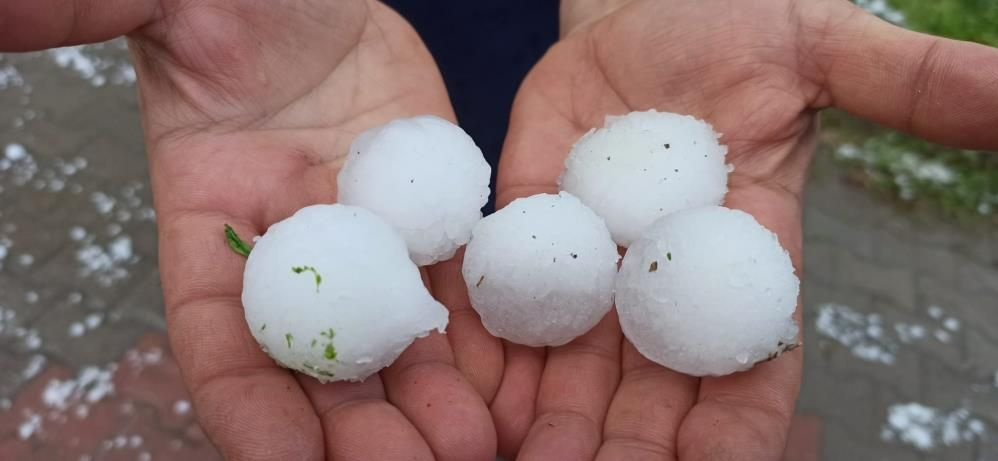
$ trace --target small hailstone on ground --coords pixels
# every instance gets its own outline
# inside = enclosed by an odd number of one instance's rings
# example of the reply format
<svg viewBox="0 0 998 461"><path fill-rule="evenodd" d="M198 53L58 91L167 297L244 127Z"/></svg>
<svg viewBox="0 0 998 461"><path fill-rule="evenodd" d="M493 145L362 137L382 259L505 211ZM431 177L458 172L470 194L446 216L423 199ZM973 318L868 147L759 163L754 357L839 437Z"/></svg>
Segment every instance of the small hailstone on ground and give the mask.
<svg viewBox="0 0 998 461"><path fill-rule="evenodd" d="M482 217L481 209L488 200L491 169L473 140L459 127L441 118L433 116L421 116L395 120L385 125L361 133L354 141L338 177L338 201L343 204L365 207L380 216L397 229L407 243L411 257L416 264L422 266L451 258L457 249L468 242L472 228Z"/></svg>
<svg viewBox="0 0 998 461"><path fill-rule="evenodd" d="M591 130L572 146L559 182L562 189L575 195L605 220L616 243L627 247L655 220L670 213L693 207L721 204L726 193L729 168L725 163L727 148L718 143L719 136L708 123L690 116L651 111L633 112L624 116L607 116L604 128Z"/></svg>
<svg viewBox="0 0 998 461"><path fill-rule="evenodd" d="M22 145L14 143L6 145L4 152L6 158L12 161L17 161L23 159L28 156L27 151Z"/></svg>
<svg viewBox="0 0 998 461"><path fill-rule="evenodd" d="M494 335L527 346L559 346L585 333L598 323L612 306L613 281L617 271L618 252L604 223L594 212L572 195L563 192L557 195L541 194L516 200L494 214L484 219L475 227L464 257L463 273L472 305L481 317L483 324Z"/></svg>
<svg viewBox="0 0 998 461"><path fill-rule="evenodd" d="M248 253L242 297L247 322L253 335L269 355L282 365L325 381L362 380L392 363L414 340L434 330L443 331L448 321L448 311L427 292L417 268L409 258L404 241L385 221L363 208L340 205L316 205L301 209L291 217L270 227L251 250L228 228L229 244L240 254Z"/></svg>
<svg viewBox="0 0 998 461"><path fill-rule="evenodd" d="M714 206L681 211L659 219L630 247L624 258L616 283L616 304L624 334L645 357L671 369L694 376L723 375L744 370L796 347L797 326L792 317L796 308L799 286L789 255L780 245L776 236L745 212Z"/></svg>

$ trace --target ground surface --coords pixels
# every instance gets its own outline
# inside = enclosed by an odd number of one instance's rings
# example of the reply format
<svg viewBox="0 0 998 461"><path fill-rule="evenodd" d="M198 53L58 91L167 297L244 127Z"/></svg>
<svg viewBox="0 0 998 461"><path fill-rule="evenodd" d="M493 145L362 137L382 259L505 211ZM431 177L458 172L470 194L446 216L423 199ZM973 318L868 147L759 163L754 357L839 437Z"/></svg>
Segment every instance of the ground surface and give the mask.
<svg viewBox="0 0 998 461"><path fill-rule="evenodd" d="M0 459L213 459L216 455L200 431L166 343L156 261L155 215L152 210L131 71L121 44L16 56L0 56ZM954 222L928 210L905 210L843 180L836 169L825 160L818 161L807 199L805 281L806 376L788 459L976 460L998 458L998 231L993 224Z"/></svg>

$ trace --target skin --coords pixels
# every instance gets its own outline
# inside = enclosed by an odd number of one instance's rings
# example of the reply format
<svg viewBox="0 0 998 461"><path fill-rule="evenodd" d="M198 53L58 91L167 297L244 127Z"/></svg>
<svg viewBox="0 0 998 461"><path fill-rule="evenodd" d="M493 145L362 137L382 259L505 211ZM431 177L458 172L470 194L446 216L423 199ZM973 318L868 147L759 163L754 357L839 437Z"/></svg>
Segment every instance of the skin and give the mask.
<svg viewBox="0 0 998 461"><path fill-rule="evenodd" d="M416 342L389 368L361 383L323 384L279 367L255 343L245 322L240 300L244 260L227 247L222 228L228 222L244 237L262 234L268 226L308 204L335 202L335 178L350 142L357 133L396 118L430 113L453 120L454 115L436 65L413 29L396 14L376 1L266 0L262 1L188 0L0 0L0 49L21 51L104 40L127 33L134 60L160 235L160 266L171 343L204 430L228 460L493 460L496 449L495 430L484 399L455 364L476 362L476 350L501 352L499 343L460 311L468 307L458 262L443 263L423 273L434 295L455 311L447 336L435 334ZM497 377L502 367L496 362L488 368Z"/></svg>
<svg viewBox="0 0 998 461"><path fill-rule="evenodd" d="M227 221L243 236L255 235L304 205L335 202L335 176L349 142L360 131L398 117L429 113L454 118L436 67L416 34L401 18L374 1L286 0L247 2L209 0L0 0L0 49L20 51L103 40L127 33L134 56L160 234L160 262L171 342L206 433L228 459L400 459L489 460L496 451L524 460L777 459L782 451L801 377L801 351L733 376L700 380L670 372L641 358L623 338L613 313L589 334L564 347L542 350L501 343L487 334L468 303L460 273L460 258L431 267L424 275L434 295L452 311L447 335L419 339L392 367L360 384L322 384L279 368L256 346L245 323L239 299L243 259L230 251L220 233ZM564 1L563 38L531 72L517 97L501 164L498 191L501 205L521 196L552 191L570 144L607 114L650 108L689 113L710 120L725 136L735 168L728 205L749 211L776 233L801 268L800 206L804 178L814 148L817 110L834 105L864 117L944 143L979 148L998 146L998 52L988 48L932 38L885 25L839 0L704 1Z"/></svg>
<svg viewBox="0 0 998 461"><path fill-rule="evenodd" d="M729 147L728 161L735 167L725 205L749 212L778 235L799 273L802 267L801 213L803 188L816 143L819 110L835 106L855 115L945 144L971 148L998 149L998 51L982 46L940 39L895 28L842 0L705 0L694 2L646 0L624 1L579 0L562 2L562 40L537 64L522 85L515 102L500 165L497 189L499 206L519 197L558 190L556 182L571 144L592 127L602 126L604 115L651 109L691 114L712 123ZM502 453L520 460L706 460L768 460L781 458L802 377L802 348L745 372L723 377L698 379L674 372L643 359L623 336L612 312L596 329L566 346L542 351L506 343L506 371L491 406Z"/></svg>

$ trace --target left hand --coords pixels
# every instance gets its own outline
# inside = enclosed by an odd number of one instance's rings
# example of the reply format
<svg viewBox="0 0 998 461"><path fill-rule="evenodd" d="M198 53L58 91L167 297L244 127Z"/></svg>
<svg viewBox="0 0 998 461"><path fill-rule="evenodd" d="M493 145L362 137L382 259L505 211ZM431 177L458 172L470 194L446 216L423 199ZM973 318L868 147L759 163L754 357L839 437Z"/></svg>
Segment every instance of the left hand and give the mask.
<svg viewBox="0 0 998 461"><path fill-rule="evenodd" d="M360 383L324 383L280 367L260 349L247 326L240 297L245 261L226 247L222 225L229 222L248 239L304 206L336 201L336 176L355 134L399 117L433 114L453 120L453 112L436 65L415 31L399 16L377 0L0 0L0 50L26 50L104 40L127 33L134 60L159 228L160 266L170 342L206 434L227 460L492 460L495 452L495 433L480 383L501 372L500 346L472 316L460 314L470 311L458 260L442 262L424 271L431 293L453 312L447 335L432 334L415 342L390 367Z"/></svg>
<svg viewBox="0 0 998 461"><path fill-rule="evenodd" d="M833 105L859 116L940 142L968 147L998 147L998 50L919 34L891 26L843 0L704 1L653 0L563 0L563 37L533 69L516 98L499 171L497 194L500 207L519 197L555 190L570 146L590 128L602 126L604 116L651 108L694 115L713 124L729 147L728 161L734 165L725 206L745 210L778 235L800 275L802 256L801 220L803 187L816 142L819 110ZM491 407L496 422L501 454L523 460L627 460L650 459L729 460L769 460L781 458L801 380L803 354L800 349L740 374L700 379L680 374L644 359L623 336L613 311L593 331L567 345L546 350L506 344L505 375Z"/></svg>

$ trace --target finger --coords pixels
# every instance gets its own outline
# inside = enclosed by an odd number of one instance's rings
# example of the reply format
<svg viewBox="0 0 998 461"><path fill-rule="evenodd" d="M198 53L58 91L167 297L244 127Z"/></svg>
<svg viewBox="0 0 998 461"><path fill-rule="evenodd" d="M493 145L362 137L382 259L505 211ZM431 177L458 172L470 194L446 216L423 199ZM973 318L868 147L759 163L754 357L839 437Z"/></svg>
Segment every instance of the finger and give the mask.
<svg viewBox="0 0 998 461"><path fill-rule="evenodd" d="M680 459L781 459L801 381L803 355L801 347L772 361L756 365L748 371L721 377L708 377L701 380L697 401L680 427L677 445ZM798 198L786 191L755 185L736 187L734 185L726 203L731 207L743 210L753 215L763 225L777 234L780 243L788 252L799 277L802 265L801 210ZM801 323L799 303L794 320Z"/></svg>
<svg viewBox="0 0 998 461"><path fill-rule="evenodd" d="M549 349L537 399L537 416L520 450L518 460L577 460L592 459L596 454L602 440L602 430L607 409L618 383L620 374L620 352L621 334L615 311L610 311L594 329L566 345Z"/></svg>
<svg viewBox="0 0 998 461"><path fill-rule="evenodd" d="M692 408L681 426L678 438L679 459L780 459L784 449L800 380L800 371L803 355L799 348L775 360L758 365L748 371L728 376L702 379L699 400Z"/></svg>
<svg viewBox="0 0 998 461"><path fill-rule="evenodd" d="M381 378L377 374L360 383L339 382L323 384L308 376L297 375L301 386L309 396L321 420L325 436L326 459L334 461L339 460L434 460L433 453L415 426L394 406L387 401Z"/></svg>
<svg viewBox="0 0 998 461"><path fill-rule="evenodd" d="M514 103L509 130L503 146L497 179L496 204L498 209L515 199L541 193L558 193L557 180L565 165L565 160L573 143L592 127L602 125L602 118L597 119L596 113L603 108L607 108L603 114L625 112L628 108L621 103L610 105L598 104L595 109L587 111L592 125L578 126L565 117L548 101L548 97L537 87L541 84L533 81L552 80L546 85L570 94L556 96L573 102L569 85L563 85L558 75L552 76L537 73L528 76Z"/></svg>
<svg viewBox="0 0 998 461"><path fill-rule="evenodd" d="M643 357L626 338L622 347L622 374L620 383L609 408L603 430L603 442L596 459L600 461L631 460L662 460L677 459L676 437L683 419L696 400L699 380L663 367Z"/></svg>
<svg viewBox="0 0 998 461"><path fill-rule="evenodd" d="M568 346L548 350L546 363L543 350L510 345L506 349L504 376L492 408L498 434L501 454L509 459L518 453L522 459L589 459L596 454L601 434L603 417L619 375L619 327L612 312L604 321L588 334ZM577 91L576 85L598 86L606 83L597 72L572 76L571 84L565 84L564 76L549 69L564 69L573 60L590 58L586 49L564 41L555 47L565 47L566 53L546 55L547 67L536 66L524 81L514 103L509 129L500 159L497 183L497 206L501 207L517 198L540 193L557 193L557 181L572 143L593 126L601 123L604 113L620 113L627 108L619 99L604 100L602 93ZM572 107L562 107L550 101L572 101ZM584 120L584 126L573 122L577 116ZM598 95L594 101L588 95Z"/></svg>
<svg viewBox="0 0 998 461"><path fill-rule="evenodd" d="M439 333L433 333L416 341L389 367L381 373L389 401L397 407L417 428L429 445L437 460L471 461L476 460L492 461L496 452L495 431L488 408L478 392L454 365L454 358L447 339Z"/></svg>
<svg viewBox="0 0 998 461"><path fill-rule="evenodd" d="M465 250L461 249L451 260L439 263L429 268L431 288L437 299L449 309L449 320L446 337L450 344L456 366L489 405L495 397L503 374L503 351L501 341L487 332L476 312L472 309L461 270Z"/></svg>
<svg viewBox="0 0 998 461"><path fill-rule="evenodd" d="M506 459L514 460L534 420L537 394L545 362L546 352L545 348L535 348L504 342L504 366L502 380L490 407L497 434L498 453Z"/></svg>
<svg viewBox="0 0 998 461"><path fill-rule="evenodd" d="M561 37L565 37L569 33L583 26L606 16L630 2L632 0L576 0L560 2L559 20L559 29Z"/></svg>
<svg viewBox="0 0 998 461"><path fill-rule="evenodd" d="M538 103L537 95L524 94L531 87L526 83L517 96L500 160L496 192L496 206L500 209L515 199L541 193L558 193L557 178L561 171L572 139L578 139L581 129L557 115L549 105ZM535 421L538 394L548 352L543 348L535 348L504 342L505 348L503 377L495 398L490 406L496 428L500 455L507 459L516 459ZM528 114L538 114L543 123L533 123Z"/></svg>
<svg viewBox="0 0 998 461"><path fill-rule="evenodd" d="M495 398L490 407L496 427L499 452L504 458L515 459L535 422L539 389L546 365L547 350L543 348L533 348L504 341L504 367L502 380ZM501 208L517 198L542 193L556 193L555 179L542 173L537 178L524 174L530 170L525 163L528 159L517 155L516 159L500 160L506 164L500 166L499 179L500 185L497 189L497 208ZM507 139L507 147L514 136L518 131L511 131ZM542 156L538 160L550 163L550 156ZM538 168L535 172L542 172L549 168ZM546 184L553 184L546 186L536 186L530 184Z"/></svg>
<svg viewBox="0 0 998 461"><path fill-rule="evenodd" d="M817 43L808 46L824 96L818 98L818 106L833 105L864 118L921 136L935 142L971 148L998 148L998 57L998 50L981 45L939 38L906 30L883 21L846 2L830 1L822 8L811 8L804 12L806 28Z"/></svg>
<svg viewBox="0 0 998 461"><path fill-rule="evenodd" d="M22 1L15 0L0 2L0 51L28 51L84 43L104 41L130 32L153 21L160 12L160 2L156 0L42 0Z"/></svg>
<svg viewBox="0 0 998 461"><path fill-rule="evenodd" d="M188 212L166 214L159 220L161 248L160 262L168 328L171 344L187 386L191 390L200 422L206 433L227 459L254 460L291 459L320 460L323 454L321 426L311 404L291 374L280 368L260 349L247 328L240 299L244 261L229 250L221 233L222 224L228 222L246 235L253 235L254 228L230 216Z"/></svg>

